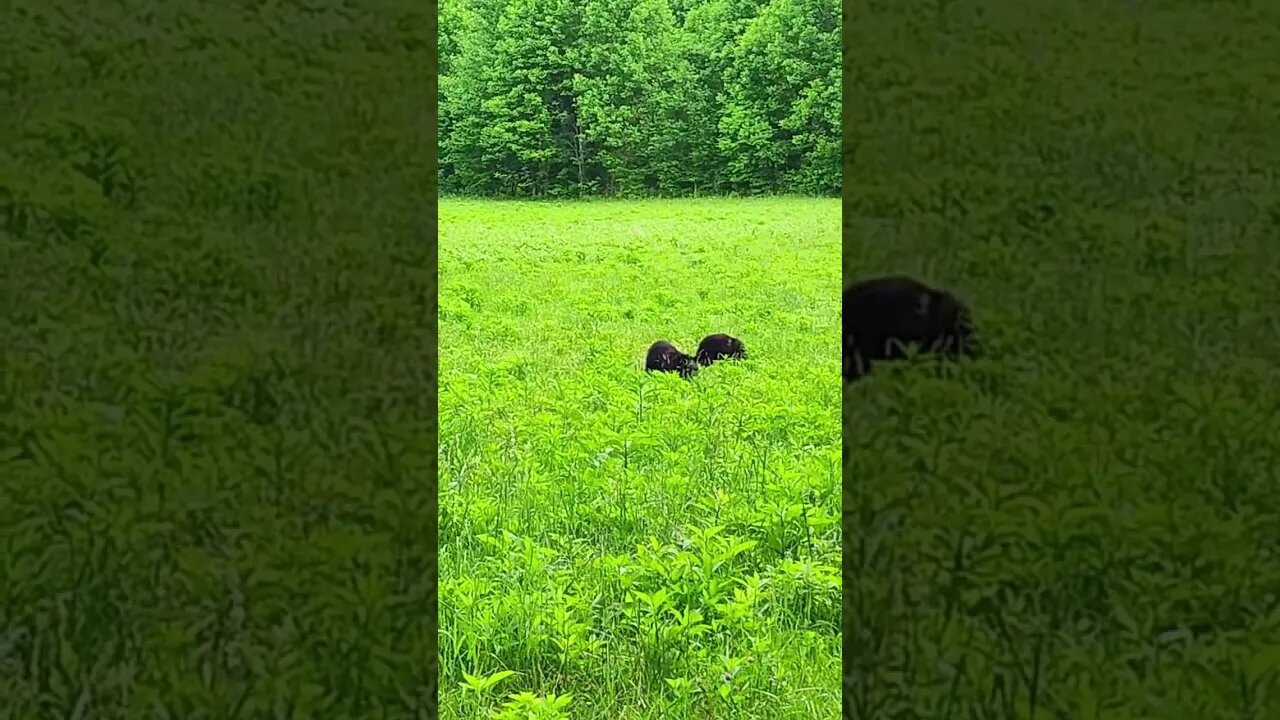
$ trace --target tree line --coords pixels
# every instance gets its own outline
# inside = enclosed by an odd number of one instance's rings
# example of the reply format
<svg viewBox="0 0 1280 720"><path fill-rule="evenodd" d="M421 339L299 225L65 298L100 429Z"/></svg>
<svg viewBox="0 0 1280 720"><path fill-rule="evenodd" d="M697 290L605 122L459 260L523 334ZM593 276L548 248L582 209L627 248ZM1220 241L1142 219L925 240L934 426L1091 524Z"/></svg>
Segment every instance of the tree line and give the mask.
<svg viewBox="0 0 1280 720"><path fill-rule="evenodd" d="M840 194L841 6L837 0L441 0L439 7L439 91L440 187L442 194L529 197L552 197L793 193L812 195Z"/></svg>

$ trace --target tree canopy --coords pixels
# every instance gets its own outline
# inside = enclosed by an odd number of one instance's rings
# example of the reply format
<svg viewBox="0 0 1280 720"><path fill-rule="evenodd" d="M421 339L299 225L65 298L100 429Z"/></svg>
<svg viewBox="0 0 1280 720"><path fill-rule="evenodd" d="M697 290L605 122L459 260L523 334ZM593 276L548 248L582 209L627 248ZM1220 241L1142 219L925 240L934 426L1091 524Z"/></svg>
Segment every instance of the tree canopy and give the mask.
<svg viewBox="0 0 1280 720"><path fill-rule="evenodd" d="M440 187L442 194L527 197L759 194L838 195L840 191L841 11L836 0L441 0L439 11L439 86Z"/></svg>

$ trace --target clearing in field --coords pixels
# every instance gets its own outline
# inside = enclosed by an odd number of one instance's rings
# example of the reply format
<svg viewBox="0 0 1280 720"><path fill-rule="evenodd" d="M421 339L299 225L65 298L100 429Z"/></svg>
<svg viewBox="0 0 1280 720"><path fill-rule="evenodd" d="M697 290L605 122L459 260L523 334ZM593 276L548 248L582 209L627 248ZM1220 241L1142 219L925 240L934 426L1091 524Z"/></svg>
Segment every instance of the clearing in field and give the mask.
<svg viewBox="0 0 1280 720"><path fill-rule="evenodd" d="M554 704L566 695L565 716L612 718L835 718L839 691L839 370L840 204L834 199L715 200L543 203L442 200L440 206L440 651L443 718L479 718L514 693L529 692L528 703ZM693 379L641 370L644 353L652 342L665 338L687 353L714 331L743 339L749 357L703 367Z"/></svg>

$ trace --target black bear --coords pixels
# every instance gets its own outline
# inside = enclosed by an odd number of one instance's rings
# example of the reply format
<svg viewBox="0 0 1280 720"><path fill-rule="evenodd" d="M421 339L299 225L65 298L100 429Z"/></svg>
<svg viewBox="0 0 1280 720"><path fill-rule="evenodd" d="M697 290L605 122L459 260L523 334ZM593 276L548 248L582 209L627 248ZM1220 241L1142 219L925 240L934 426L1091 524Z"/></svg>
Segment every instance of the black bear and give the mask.
<svg viewBox="0 0 1280 720"><path fill-rule="evenodd" d="M843 352L843 375L846 381L854 381L869 373L877 360L905 359L907 346L913 346L920 352L954 360L962 356L976 356L978 348L969 308L951 293L930 287L910 277L895 275L867 279L852 284L844 291L842 300Z"/></svg>
<svg viewBox="0 0 1280 720"><path fill-rule="evenodd" d="M744 359L746 355L745 347L741 340L726 334L720 333L709 335L701 340L696 351L696 359L699 364L705 366L722 359Z"/></svg>
<svg viewBox="0 0 1280 720"><path fill-rule="evenodd" d="M696 371L697 367L694 358L681 352L672 344L665 340L660 340L651 345L646 356L645 371L677 372L683 378L690 378Z"/></svg>

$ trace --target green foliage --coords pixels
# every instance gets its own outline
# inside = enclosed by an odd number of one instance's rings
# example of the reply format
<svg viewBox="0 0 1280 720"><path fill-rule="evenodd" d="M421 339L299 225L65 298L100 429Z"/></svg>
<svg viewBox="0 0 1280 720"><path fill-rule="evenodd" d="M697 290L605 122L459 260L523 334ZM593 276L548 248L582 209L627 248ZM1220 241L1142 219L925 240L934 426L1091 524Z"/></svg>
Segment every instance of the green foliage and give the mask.
<svg viewBox="0 0 1280 720"><path fill-rule="evenodd" d="M838 496L835 490L839 350L832 338L838 326L837 201L829 199L706 200L551 203L445 200L441 205L441 555L441 698L444 717L804 718L836 717L839 661ZM641 370L646 349L664 336L690 352L705 334L728 331L748 343L749 360L714 364L689 381ZM572 704L557 716L553 698L572 696Z"/></svg>
<svg viewBox="0 0 1280 720"><path fill-rule="evenodd" d="M845 392L844 626L847 712L854 718L1270 718L1280 709L1280 515L1280 413L1280 333L1273 306L1280 275L1275 246L1280 194L1274 167L1280 156L1280 85L1272 82L1280 16L1274 4L1179 2L1161 3L902 2L852 6L850 52L845 278L885 271L915 272L955 289L973 304L990 356L942 379L919 367L888 368Z"/></svg>
<svg viewBox="0 0 1280 720"><path fill-rule="evenodd" d="M119 0L91 4L22 0L6 3L0 28L0 425L0 718L419 717L433 712L435 519L434 229L420 220L436 186L421 114L430 101L430 23L420 3L380 2L358 14L316 3L149 3Z"/></svg>
<svg viewBox="0 0 1280 720"><path fill-rule="evenodd" d="M666 0L445 0L441 5L441 188L445 193L469 195L552 196L750 193L838 194L840 186L838 159L840 15L831 0L699 0L674 6Z"/></svg>
<svg viewBox="0 0 1280 720"><path fill-rule="evenodd" d="M720 148L727 161L728 180L736 186L761 191L781 185L819 194L840 186L838 155L840 126L840 65L833 60L840 55L840 5L833 0L772 0L747 27L734 51L726 77L725 104L720 125Z"/></svg>

